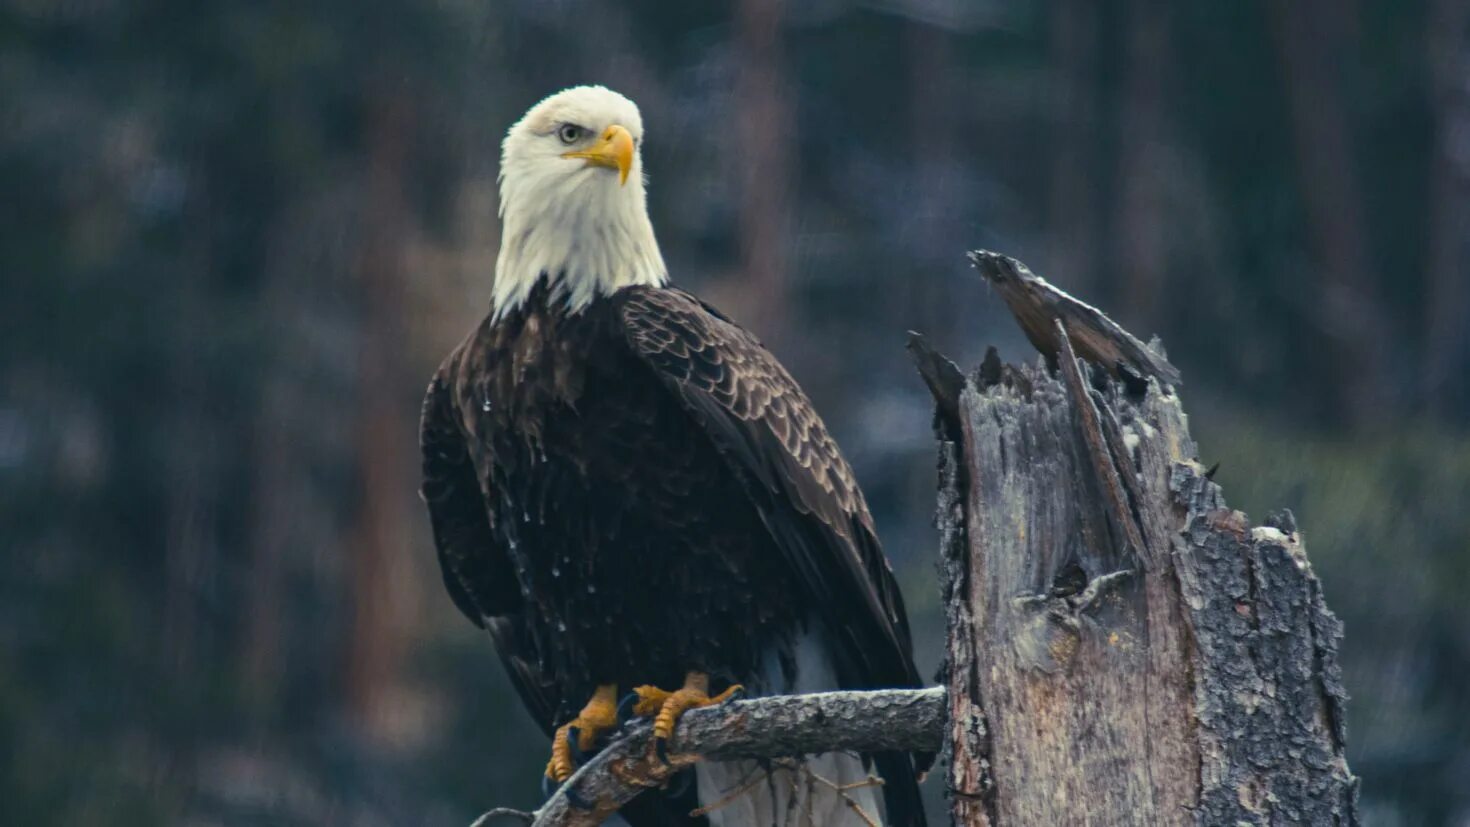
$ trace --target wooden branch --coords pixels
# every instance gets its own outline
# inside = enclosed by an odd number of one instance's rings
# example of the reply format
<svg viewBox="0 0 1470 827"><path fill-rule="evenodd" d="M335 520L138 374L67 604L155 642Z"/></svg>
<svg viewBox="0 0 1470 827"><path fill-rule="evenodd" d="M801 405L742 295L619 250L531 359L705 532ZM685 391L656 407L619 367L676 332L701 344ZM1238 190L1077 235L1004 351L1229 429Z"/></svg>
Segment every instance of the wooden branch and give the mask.
<svg viewBox="0 0 1470 827"><path fill-rule="evenodd" d="M668 764L650 755L651 723L641 720L633 722L566 782L533 814L535 827L593 827L645 790L664 786L679 771L705 759L776 758L837 751L937 751L942 744L945 715L945 689L938 687L912 690L844 691L740 700L688 712L682 717L669 746ZM484 814L475 825L487 824L493 816L518 814L501 809Z"/></svg>

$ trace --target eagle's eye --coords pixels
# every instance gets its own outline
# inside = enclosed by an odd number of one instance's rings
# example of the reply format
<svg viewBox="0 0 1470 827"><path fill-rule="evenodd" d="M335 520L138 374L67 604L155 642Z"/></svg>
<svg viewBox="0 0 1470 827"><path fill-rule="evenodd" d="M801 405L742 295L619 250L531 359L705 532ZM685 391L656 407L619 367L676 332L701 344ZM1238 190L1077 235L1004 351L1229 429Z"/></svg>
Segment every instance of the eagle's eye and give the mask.
<svg viewBox="0 0 1470 827"><path fill-rule="evenodd" d="M562 143L569 145L578 141L586 134L587 130L577 124L565 123L558 128L557 134Z"/></svg>

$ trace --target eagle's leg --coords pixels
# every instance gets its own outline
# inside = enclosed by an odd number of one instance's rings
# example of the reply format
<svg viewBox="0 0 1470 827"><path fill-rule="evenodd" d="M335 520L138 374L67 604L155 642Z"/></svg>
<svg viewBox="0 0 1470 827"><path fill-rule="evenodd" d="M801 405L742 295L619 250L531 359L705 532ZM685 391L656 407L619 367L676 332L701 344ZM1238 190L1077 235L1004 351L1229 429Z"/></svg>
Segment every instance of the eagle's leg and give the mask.
<svg viewBox="0 0 1470 827"><path fill-rule="evenodd" d="M697 671L691 671L686 674L684 686L678 690L671 692L652 686L640 686L633 690L639 698L633 709L635 715L654 718L653 745L655 751L662 759L666 754L666 746L681 715L688 710L720 704L744 690L740 685L732 685L716 696L709 696L709 674Z"/></svg>
<svg viewBox="0 0 1470 827"><path fill-rule="evenodd" d="M554 735L551 758L544 773L547 777L558 783L566 781L576 769L571 742L571 730L576 729L577 748L583 752L590 752L601 734L617 725L617 693L615 684L606 684L597 687L592 697L575 718L557 729Z"/></svg>

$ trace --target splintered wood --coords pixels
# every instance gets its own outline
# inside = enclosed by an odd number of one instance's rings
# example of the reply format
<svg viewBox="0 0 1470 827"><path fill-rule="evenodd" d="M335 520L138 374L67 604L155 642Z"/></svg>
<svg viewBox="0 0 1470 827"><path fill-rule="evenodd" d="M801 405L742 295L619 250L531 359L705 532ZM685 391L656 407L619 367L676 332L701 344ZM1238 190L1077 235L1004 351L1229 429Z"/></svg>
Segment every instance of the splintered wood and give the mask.
<svg viewBox="0 0 1470 827"><path fill-rule="evenodd" d="M1341 627L1327 609L1291 518L1276 517L1253 530L1242 513L1226 509L1221 492L1199 464L1178 395L1179 374L1160 351L1143 344L1103 315L1002 256L977 252L974 262L1001 294L1049 364L1003 367L994 354L969 378L916 337L909 346L936 400L940 456L939 528L949 640L945 673L949 691L949 792L957 825L1151 824L1356 824L1356 781L1344 760L1343 692L1337 658Z"/></svg>

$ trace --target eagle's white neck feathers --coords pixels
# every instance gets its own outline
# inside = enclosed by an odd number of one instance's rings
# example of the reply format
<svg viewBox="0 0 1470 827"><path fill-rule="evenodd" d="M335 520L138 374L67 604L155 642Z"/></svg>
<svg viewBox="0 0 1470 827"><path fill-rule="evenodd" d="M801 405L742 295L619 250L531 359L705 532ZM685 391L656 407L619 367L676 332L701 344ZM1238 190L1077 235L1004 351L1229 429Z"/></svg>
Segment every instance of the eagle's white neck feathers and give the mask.
<svg viewBox="0 0 1470 827"><path fill-rule="evenodd" d="M543 278L574 313L586 307L593 299L631 285L664 285L668 275L648 216L641 157L642 121L637 107L624 96L599 86L567 89L540 102L510 129L504 141L499 180L502 235L492 295L494 317L498 319L522 305ZM589 143L614 124L626 128L634 140L633 163L623 184L618 171L562 156L579 145L565 142L567 125L584 129Z"/></svg>

